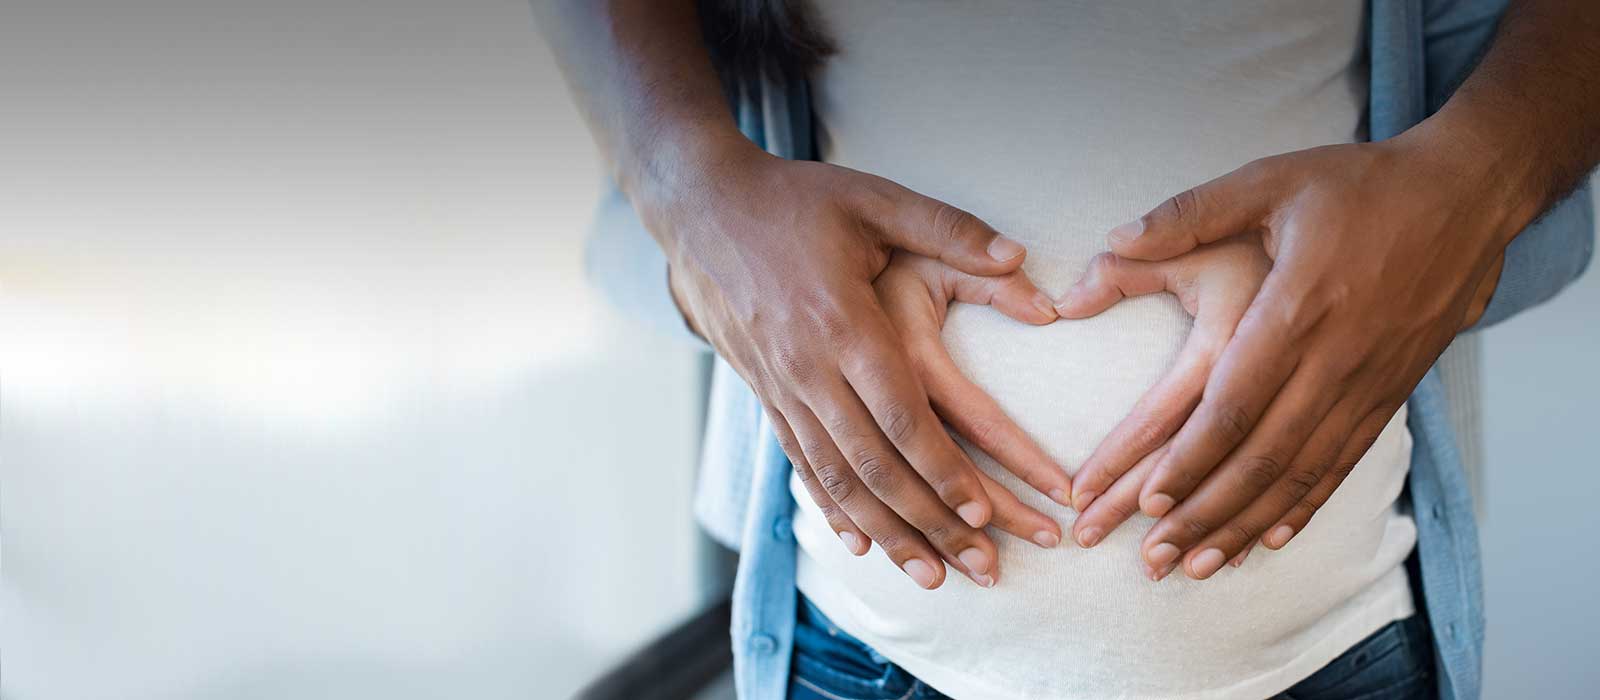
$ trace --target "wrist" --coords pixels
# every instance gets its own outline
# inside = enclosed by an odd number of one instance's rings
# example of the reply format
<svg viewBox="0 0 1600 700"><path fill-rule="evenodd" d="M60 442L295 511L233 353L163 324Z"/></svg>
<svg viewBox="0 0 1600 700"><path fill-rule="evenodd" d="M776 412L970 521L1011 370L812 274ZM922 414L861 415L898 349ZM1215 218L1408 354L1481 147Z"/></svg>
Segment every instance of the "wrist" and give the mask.
<svg viewBox="0 0 1600 700"><path fill-rule="evenodd" d="M1402 152L1402 161L1421 168L1414 182L1430 182L1449 190L1446 205L1473 213L1470 219L1482 225L1475 233L1498 254L1545 209L1550 195L1534 168L1534 161L1527 148L1506 135L1515 132L1467 115L1464 110L1446 108L1388 142Z"/></svg>
<svg viewBox="0 0 1600 700"><path fill-rule="evenodd" d="M756 158L766 154L736 129L716 125L677 129L674 133L653 138L650 147L641 150L638 157L619 182L624 192L648 224L652 218L658 218L673 207L701 199L712 182L719 178L738 177L740 169ZM653 235L661 236L652 226Z"/></svg>

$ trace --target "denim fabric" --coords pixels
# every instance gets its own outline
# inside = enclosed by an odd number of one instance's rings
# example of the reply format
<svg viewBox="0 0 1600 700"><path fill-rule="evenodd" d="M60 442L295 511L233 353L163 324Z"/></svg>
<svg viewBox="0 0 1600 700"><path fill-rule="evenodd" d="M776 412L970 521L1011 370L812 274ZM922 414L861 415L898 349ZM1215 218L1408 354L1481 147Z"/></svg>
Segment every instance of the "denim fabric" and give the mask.
<svg viewBox="0 0 1600 700"><path fill-rule="evenodd" d="M794 504L786 485L790 466L776 444L756 397L726 363L717 359L714 368L696 511L702 525L718 540L742 552L735 586L732 630L736 686L741 697L764 700L783 697L787 688L795 629L795 545L790 528ZM1410 397L1408 425L1415 441L1407 501L1418 524L1418 572L1412 586L1421 594L1434 638L1439 698L1479 698L1484 624L1481 568L1473 506L1439 376L1430 371ZM1506 0L1369 0L1368 36L1370 68L1369 133L1373 139L1387 139L1414 125L1441 105L1482 54ZM1498 286L1479 327L1494 324L1550 298L1581 275L1593 253L1594 216L1586 188L1554 207L1512 242ZM616 304L638 317L687 341L700 343L683 325L664 282L665 259L624 198L614 193L602 205L590 238L588 267L592 278ZM753 141L781 158L813 158L807 85L763 83L739 86L733 107L741 128Z"/></svg>
<svg viewBox="0 0 1600 700"><path fill-rule="evenodd" d="M788 694L789 700L942 700L947 697L882 656L868 645L840 629L802 595L797 614ZM1310 676L1271 700L1423 700L1436 696L1432 640L1425 617L1418 615L1390 624L1377 631Z"/></svg>

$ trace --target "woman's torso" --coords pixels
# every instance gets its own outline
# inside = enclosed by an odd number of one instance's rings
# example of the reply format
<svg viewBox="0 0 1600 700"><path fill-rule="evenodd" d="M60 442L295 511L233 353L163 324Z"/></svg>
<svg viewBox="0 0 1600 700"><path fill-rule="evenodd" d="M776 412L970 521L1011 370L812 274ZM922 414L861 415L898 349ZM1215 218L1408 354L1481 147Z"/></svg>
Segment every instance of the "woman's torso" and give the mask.
<svg viewBox="0 0 1600 700"><path fill-rule="evenodd" d="M1285 1L1064 3L820 1L820 15L841 49L813 84L823 159L882 176L970 211L1029 246L1028 273L1051 295L1064 290L1104 246L1104 232L1172 195L1261 156L1358 138L1365 95L1360 2ZM1293 684L1381 626L1413 611L1402 563L1416 539L1411 520L1395 509L1411 455L1403 410L1312 524L1281 552L1257 552L1244 566L1199 583L1176 575L1156 584L1141 576L1137 544L1153 521L1136 516L1092 551L1065 545L1048 551L997 533L1003 579L990 591L953 576L936 592L920 592L881 554L855 559L844 552L803 491L798 491L799 587L839 624L915 674L955 697L1263 697ZM1037 328L1011 322L987 307L955 306L943 337L961 368L1071 473L1170 365L1190 325L1177 301L1164 295L1127 300L1098 317ZM1034 506L1070 525L1074 514L1033 491L965 444L979 465Z"/></svg>

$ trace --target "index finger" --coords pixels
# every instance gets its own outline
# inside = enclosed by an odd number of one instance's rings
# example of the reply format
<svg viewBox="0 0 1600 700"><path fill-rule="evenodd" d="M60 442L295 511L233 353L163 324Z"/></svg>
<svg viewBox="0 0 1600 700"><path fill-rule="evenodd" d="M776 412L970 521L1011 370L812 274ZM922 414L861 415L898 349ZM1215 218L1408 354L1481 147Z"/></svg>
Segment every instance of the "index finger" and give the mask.
<svg viewBox="0 0 1600 700"><path fill-rule="evenodd" d="M1285 291L1273 284L1276 273L1268 278L1221 354L1206 383L1199 405L1173 438L1170 452L1155 468L1141 493L1140 507L1148 516L1160 518L1189 493L1249 434L1298 364L1289 317L1292 309Z"/></svg>
<svg viewBox="0 0 1600 700"><path fill-rule="evenodd" d="M904 356L901 343L892 326L874 299L868 308L872 311L854 325L859 333L840 365L840 371L872 416L884 436L943 501L964 521L973 527L983 527L991 517L991 504L976 474L977 468L948 435L933 410L928 395Z"/></svg>

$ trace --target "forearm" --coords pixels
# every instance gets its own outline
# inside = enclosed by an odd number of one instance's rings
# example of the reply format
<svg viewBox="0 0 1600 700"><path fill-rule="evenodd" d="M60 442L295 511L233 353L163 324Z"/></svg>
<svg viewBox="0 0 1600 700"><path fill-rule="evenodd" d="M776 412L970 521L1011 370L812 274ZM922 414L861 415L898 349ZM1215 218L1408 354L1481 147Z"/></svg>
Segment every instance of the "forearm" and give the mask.
<svg viewBox="0 0 1600 700"><path fill-rule="evenodd" d="M1400 137L1439 153L1451 163L1456 175L1481 187L1473 197L1492 206L1490 244L1501 248L1551 205L1573 190L1600 161L1600 20L1600 9L1583 0L1514 0L1501 21L1494 40L1483 60L1440 111Z"/></svg>
<svg viewBox="0 0 1600 700"><path fill-rule="evenodd" d="M694 164L713 158L720 150L748 144L737 129L702 37L694 0L533 0L537 23L550 45L618 187L638 205Z"/></svg>

